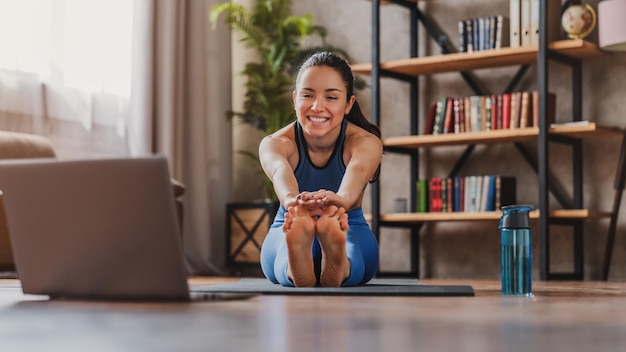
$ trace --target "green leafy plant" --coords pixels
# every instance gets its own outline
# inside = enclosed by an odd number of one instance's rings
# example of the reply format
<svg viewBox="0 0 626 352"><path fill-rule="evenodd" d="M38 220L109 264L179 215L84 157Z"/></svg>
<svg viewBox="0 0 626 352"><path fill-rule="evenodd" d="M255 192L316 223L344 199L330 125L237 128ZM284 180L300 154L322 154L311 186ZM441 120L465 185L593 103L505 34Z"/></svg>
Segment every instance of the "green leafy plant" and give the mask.
<svg viewBox="0 0 626 352"><path fill-rule="evenodd" d="M249 9L232 1L216 4L211 8L210 20L214 28L221 15L224 22L230 26L231 30L238 32L244 45L255 50L258 61L247 63L241 74L246 77L243 111L228 111L227 116L231 118L235 117L265 134L273 133L295 119L291 96L295 75L301 63L316 52L323 51L333 52L349 60L347 53L326 43L326 30L323 26L315 25L313 15L291 16L292 0L259 0ZM238 151L253 159L258 170L262 174L258 157L253 151ZM271 183L264 177L266 194L269 198L276 200ZM315 46L303 46L304 40L310 37L317 38L322 44ZM355 84L355 89L362 89L366 85L360 78Z"/></svg>

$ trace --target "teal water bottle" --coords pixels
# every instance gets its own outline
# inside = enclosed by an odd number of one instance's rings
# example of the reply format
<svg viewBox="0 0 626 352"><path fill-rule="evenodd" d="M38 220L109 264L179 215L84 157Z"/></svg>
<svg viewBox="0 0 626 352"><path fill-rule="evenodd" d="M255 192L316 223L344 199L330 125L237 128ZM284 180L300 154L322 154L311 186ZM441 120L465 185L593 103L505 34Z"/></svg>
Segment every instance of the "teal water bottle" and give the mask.
<svg viewBox="0 0 626 352"><path fill-rule="evenodd" d="M530 226L529 212L533 209L533 205L510 205L501 208L503 212L499 226L501 233L501 273L502 295L519 295L528 296L532 295L532 237Z"/></svg>

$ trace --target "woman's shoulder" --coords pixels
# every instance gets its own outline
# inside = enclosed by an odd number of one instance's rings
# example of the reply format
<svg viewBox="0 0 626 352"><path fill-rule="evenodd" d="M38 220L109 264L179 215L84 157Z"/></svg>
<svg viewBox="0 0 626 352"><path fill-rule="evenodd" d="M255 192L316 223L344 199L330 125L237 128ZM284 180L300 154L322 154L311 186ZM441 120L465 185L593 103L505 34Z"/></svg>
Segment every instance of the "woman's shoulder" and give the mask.
<svg viewBox="0 0 626 352"><path fill-rule="evenodd" d="M296 142L295 140L294 123L290 123L277 131L270 134L264 137L261 143L270 146L270 145L275 146L284 146L286 145L291 148Z"/></svg>
<svg viewBox="0 0 626 352"><path fill-rule="evenodd" d="M380 138L368 131L353 123L349 121L346 127L346 140L357 141L363 141L376 140L380 141Z"/></svg>

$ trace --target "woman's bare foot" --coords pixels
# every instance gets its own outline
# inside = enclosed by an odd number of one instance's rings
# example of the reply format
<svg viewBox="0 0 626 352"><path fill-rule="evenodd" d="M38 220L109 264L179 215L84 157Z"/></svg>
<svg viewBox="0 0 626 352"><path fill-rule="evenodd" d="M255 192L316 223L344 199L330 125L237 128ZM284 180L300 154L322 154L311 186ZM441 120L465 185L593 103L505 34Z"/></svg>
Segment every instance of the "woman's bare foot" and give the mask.
<svg viewBox="0 0 626 352"><path fill-rule="evenodd" d="M350 264L346 252L346 236L348 228L348 218L344 208L337 208L334 204L324 208L323 212L316 224L316 231L322 250L322 265L320 282L321 286L328 287L339 287L342 283L350 274Z"/></svg>
<svg viewBox="0 0 626 352"><path fill-rule="evenodd" d="M312 246L315 234L315 221L311 216L308 210L301 206L291 206L285 216L285 221L283 227L283 231L285 234L288 250L288 262L287 275L293 282L296 287L313 287L316 283L316 277L314 271L312 253Z"/></svg>

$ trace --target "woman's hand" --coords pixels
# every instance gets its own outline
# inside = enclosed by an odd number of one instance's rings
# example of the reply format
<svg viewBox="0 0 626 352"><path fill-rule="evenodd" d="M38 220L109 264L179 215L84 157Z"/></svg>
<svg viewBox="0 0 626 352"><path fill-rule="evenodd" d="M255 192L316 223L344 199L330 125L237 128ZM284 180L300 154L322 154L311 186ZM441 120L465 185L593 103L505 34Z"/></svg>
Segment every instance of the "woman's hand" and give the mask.
<svg viewBox="0 0 626 352"><path fill-rule="evenodd" d="M303 202L304 205L311 207L316 207L323 208L329 205L334 205L338 207L346 208L346 207L342 198L334 192L329 190L322 189L312 192L302 192L299 196L299 200Z"/></svg>

